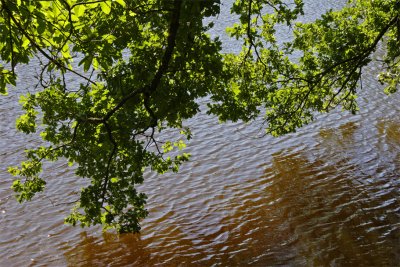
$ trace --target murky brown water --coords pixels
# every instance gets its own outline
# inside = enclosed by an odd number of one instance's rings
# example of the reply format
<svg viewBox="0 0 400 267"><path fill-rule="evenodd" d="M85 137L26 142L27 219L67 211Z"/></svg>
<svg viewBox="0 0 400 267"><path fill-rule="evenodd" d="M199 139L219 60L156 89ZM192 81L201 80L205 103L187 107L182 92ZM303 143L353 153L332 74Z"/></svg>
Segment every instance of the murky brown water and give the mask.
<svg viewBox="0 0 400 267"><path fill-rule="evenodd" d="M50 164L47 172L48 186L46 193L23 205L17 204L9 188L12 180L5 171L8 165L17 164L25 148L38 142L36 138L16 133L14 129L14 119L20 112L16 102L19 92L25 91L32 80L28 69L20 68L22 86L12 91L9 96L0 99L0 266L241 266L245 265L266 266L400 266L400 143L399 94L387 98L374 80L376 70L372 67L364 78L364 91L360 101L361 113L355 116L338 112L321 116L317 121L293 134L278 138L262 137L261 123L218 125L216 119L201 114L187 123L193 127L194 139L189 146L194 158L179 173L160 176L148 174L142 190L148 193L150 216L144 221L142 235L102 233L100 228L82 229L63 225L63 218L71 207L65 203L77 198L72 191L78 191L83 182L64 163ZM307 7L314 9L329 7L324 1L315 1Z"/></svg>

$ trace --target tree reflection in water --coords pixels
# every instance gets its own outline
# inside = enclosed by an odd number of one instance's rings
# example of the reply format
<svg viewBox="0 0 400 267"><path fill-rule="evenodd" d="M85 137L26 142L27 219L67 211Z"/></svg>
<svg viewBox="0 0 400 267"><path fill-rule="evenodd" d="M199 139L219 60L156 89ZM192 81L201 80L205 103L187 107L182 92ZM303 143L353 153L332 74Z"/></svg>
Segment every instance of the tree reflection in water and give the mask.
<svg viewBox="0 0 400 267"><path fill-rule="evenodd" d="M376 124L379 139L363 135L358 123L349 122L336 129L323 129L316 138L318 144L306 151L286 149L272 155L272 160L266 164L263 176L255 178L246 184L227 185L218 196L211 196L210 205L215 205L212 198L225 198L225 203L220 209L225 211L217 224L211 224L199 234L191 230L194 222L189 219L177 216L173 225L162 220L154 221L155 225L166 223L159 232L149 233L146 226L141 236L129 234L118 236L107 232L102 239L83 235L81 243L73 248L66 248L65 257L71 266L108 264L119 265L195 265L202 266L217 263L224 265L248 265L341 266L393 266L398 264L400 252L399 243L400 238L399 193L398 170L400 134L398 124ZM173 212L167 216L175 217Z"/></svg>

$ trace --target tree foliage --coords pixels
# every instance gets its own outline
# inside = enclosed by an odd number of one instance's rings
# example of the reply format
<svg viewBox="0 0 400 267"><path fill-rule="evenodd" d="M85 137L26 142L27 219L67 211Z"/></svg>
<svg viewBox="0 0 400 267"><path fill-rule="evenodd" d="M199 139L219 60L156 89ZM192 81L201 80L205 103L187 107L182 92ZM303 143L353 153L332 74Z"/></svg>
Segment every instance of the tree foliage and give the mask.
<svg viewBox="0 0 400 267"><path fill-rule="evenodd" d="M267 134L279 135L291 132L311 121L316 112L326 112L338 106L353 112L357 111L356 99L363 68L372 60L376 60L383 66L379 79L386 87L386 93L394 93L398 88L400 69L399 59L400 51L400 0L350 0L342 10L329 11L312 23L295 22L303 13L303 0L235 0L230 10L237 20L227 31L229 36L242 42L242 51L236 54L224 53L219 38L211 38L208 32L214 25L207 17L218 19L221 2L217 0L59 0L48 1L28 0L0 0L0 53L3 64L0 68L0 93L6 94L8 85L16 85L17 75L15 68L18 64L28 64L35 57L41 64L35 91L20 97L24 114L17 119L17 129L28 134L39 133L45 145L26 151L27 160L8 170L17 177L12 186L19 201L29 200L46 186L41 173L42 161L54 161L64 158L76 166L76 175L90 179L90 185L82 189L79 201L65 222L86 226L101 224L106 228L114 228L120 232L134 232L140 230L140 220L148 214L145 208L146 196L135 189L135 185L143 183L143 173L146 168L159 172L176 171L181 164L189 159L189 155L180 151L185 146L183 140L191 137L190 129L184 128L182 122L199 112L198 98L208 97L208 113L218 116L221 121L248 121L264 115ZM290 28L294 36L290 42L282 43L276 39L277 25ZM163 143L156 138L166 128L176 129L182 137ZM383 58L373 58L378 46L383 47L385 54ZM74 77L77 82L70 84L67 77Z"/></svg>

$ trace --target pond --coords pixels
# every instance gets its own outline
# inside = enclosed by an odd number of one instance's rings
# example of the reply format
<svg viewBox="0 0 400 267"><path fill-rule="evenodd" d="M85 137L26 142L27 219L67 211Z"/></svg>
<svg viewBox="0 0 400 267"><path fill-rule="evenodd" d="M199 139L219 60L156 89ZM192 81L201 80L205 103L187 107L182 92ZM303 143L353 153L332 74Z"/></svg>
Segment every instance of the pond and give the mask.
<svg viewBox="0 0 400 267"><path fill-rule="evenodd" d="M279 265L304 266L394 266L400 263L400 143L399 95L386 96L375 79L377 70L372 64L365 72L363 79L363 90L360 95L360 112L356 115L338 111L318 116L317 120L296 133L277 138L263 136L262 119L250 124L237 123L218 124L218 120L202 113L185 123L193 129L194 137L188 145L193 158L176 174L157 175L148 173L140 189L148 194L149 217L143 221L142 234L123 234L103 233L97 226L89 229L74 228L63 224L63 219L71 208L70 201L74 199L84 181L75 176L72 169L64 162L46 165L47 190L31 202L21 205L17 203L10 188L12 179L6 171L7 166L19 164L25 148L40 143L36 136L26 136L15 131L15 118L21 112L17 102L20 93L32 90L32 67L19 67L20 79L19 87L11 90L9 95L0 99L0 266L231 266L274 266ZM345 1L310 1L306 4L306 12L316 10L321 13L328 8L335 8ZM232 20L226 10L213 34L218 34ZM236 50L236 45L227 43L225 50Z"/></svg>

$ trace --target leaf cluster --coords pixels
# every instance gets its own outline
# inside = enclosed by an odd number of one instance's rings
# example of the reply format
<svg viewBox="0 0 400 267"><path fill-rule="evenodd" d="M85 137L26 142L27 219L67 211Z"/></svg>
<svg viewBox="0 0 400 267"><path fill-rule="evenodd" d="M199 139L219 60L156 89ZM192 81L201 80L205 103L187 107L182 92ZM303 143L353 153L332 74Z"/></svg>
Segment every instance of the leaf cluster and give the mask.
<svg viewBox="0 0 400 267"><path fill-rule="evenodd" d="M190 129L184 127L184 121L200 112L199 99L209 98L207 113L217 115L221 121L250 121L264 113L267 134L279 135L291 132L312 120L316 112L326 112L338 106L354 112L358 109L356 101L363 69L373 58L378 47L383 46L386 54L381 61L383 70L379 77L389 94L397 90L400 78L399 47L400 34L399 1L352 0L340 11L328 11L313 23L301 23L296 21L303 13L303 0L238 0L233 2L231 11L238 19L226 31L231 37L242 42L241 53L223 53L220 38L211 38L208 32L214 25L204 18L218 19L221 2L216 0L129 1L123 0L56 0L50 1L16 0L0 0L0 57L4 65L0 65L0 93L5 94L9 85L16 85L17 77L15 66L29 63L34 56L40 61L40 73L34 90L19 99L25 113L17 119L17 128L26 134L38 133L46 145L25 151L27 160L16 167L10 167L9 172L17 177L13 185L19 201L31 200L34 194L43 190L46 184L41 173L42 161L54 161L65 157L75 168L76 175L89 179L90 184L81 190L80 197L66 222L75 225L88 226L98 224L124 232L140 231L140 222L148 213L145 208L147 195L136 191L136 185L144 182L144 170L150 169L159 173L178 170L180 165L189 159L190 155L184 152L184 139L192 138ZM293 32L293 40L283 44L276 39L277 27L286 27ZM176 130L176 140L162 140L162 133L166 128Z"/></svg>

